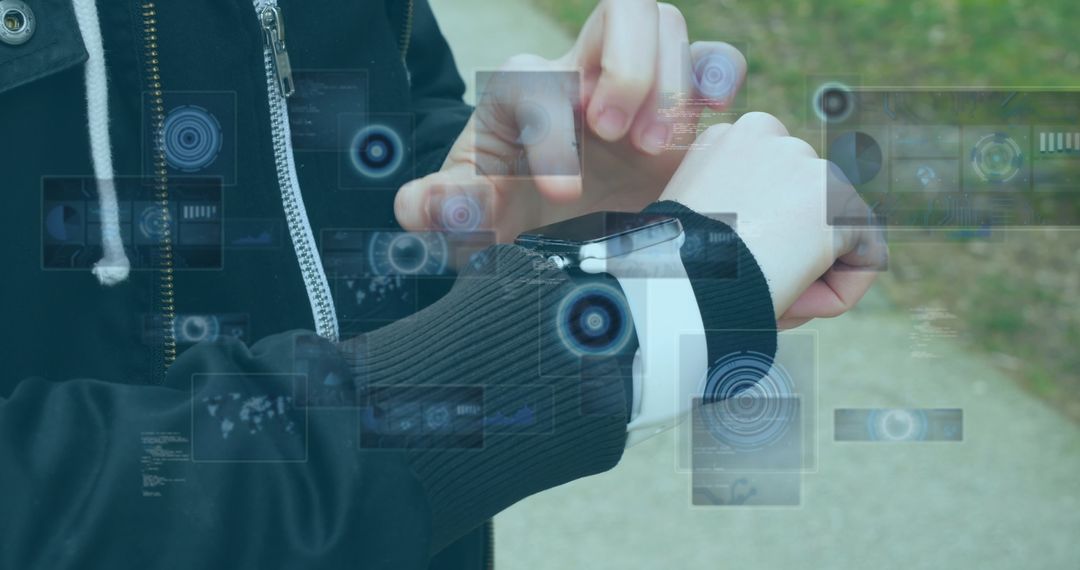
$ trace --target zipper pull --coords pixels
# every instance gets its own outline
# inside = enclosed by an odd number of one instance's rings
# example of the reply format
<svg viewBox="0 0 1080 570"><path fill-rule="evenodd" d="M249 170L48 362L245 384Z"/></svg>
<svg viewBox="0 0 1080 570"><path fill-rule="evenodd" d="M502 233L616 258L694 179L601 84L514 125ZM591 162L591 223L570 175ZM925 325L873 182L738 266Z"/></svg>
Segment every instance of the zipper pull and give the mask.
<svg viewBox="0 0 1080 570"><path fill-rule="evenodd" d="M279 8L275 6L265 6L262 11L260 17L266 45L269 49L274 59L275 70L282 96L287 98L294 93L294 87L291 66L284 38L284 22Z"/></svg>

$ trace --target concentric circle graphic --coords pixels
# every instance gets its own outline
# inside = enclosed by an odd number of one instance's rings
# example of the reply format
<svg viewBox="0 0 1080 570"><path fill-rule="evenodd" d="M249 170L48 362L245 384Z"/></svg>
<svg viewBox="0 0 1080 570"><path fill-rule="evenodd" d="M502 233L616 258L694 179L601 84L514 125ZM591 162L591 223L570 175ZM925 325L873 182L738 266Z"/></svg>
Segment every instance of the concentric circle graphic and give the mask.
<svg viewBox="0 0 1080 570"><path fill-rule="evenodd" d="M827 82L819 87L813 95L811 103L813 110L820 120L826 122L841 122L849 118L854 111L855 107L854 95L848 86L838 82Z"/></svg>
<svg viewBox="0 0 1080 570"><path fill-rule="evenodd" d="M140 232L143 237L149 240L160 241L165 235L171 223L170 214L164 214L161 208L156 206L147 206L141 212L139 216L138 227Z"/></svg>
<svg viewBox="0 0 1080 570"><path fill-rule="evenodd" d="M734 64L730 58L718 53L711 53L697 60L694 65L692 77L694 85L698 92L706 98L717 100L725 100L734 92L738 79L738 73Z"/></svg>
<svg viewBox="0 0 1080 570"><path fill-rule="evenodd" d="M975 144L972 150L971 161L976 174L984 181L994 183L1001 183L1010 181L1021 171L1024 161L1023 153L1018 143L1011 137L1004 133L996 132L980 138Z"/></svg>
<svg viewBox="0 0 1080 570"><path fill-rule="evenodd" d="M560 338L567 347L576 354L589 356L612 355L625 347L630 337L632 321L629 317L629 308L621 292L611 286L602 284L589 284L578 287L565 297L557 309L557 328Z"/></svg>
<svg viewBox="0 0 1080 570"><path fill-rule="evenodd" d="M218 338L220 329L220 324L216 316L208 315L188 315L178 317L175 322L175 332L176 340L181 343L196 343L206 341L213 341Z"/></svg>
<svg viewBox="0 0 1080 570"><path fill-rule="evenodd" d="M439 275L445 271L449 254L449 249L444 235L435 233L386 232L375 232L371 237L369 244L369 256L372 273L381 276L394 275L398 276Z"/></svg>
<svg viewBox="0 0 1080 570"><path fill-rule="evenodd" d="M351 163L358 173L366 177L376 179L386 178L394 174L404 161L405 150L401 137L390 127L383 125L369 125L356 133L353 137L349 147L349 156Z"/></svg>
<svg viewBox="0 0 1080 570"><path fill-rule="evenodd" d="M457 195L449 198L444 201L441 214L442 226L446 229L453 232L471 232L477 230L483 222L483 209L475 199L466 195Z"/></svg>
<svg viewBox="0 0 1080 570"><path fill-rule="evenodd" d="M175 107L166 117L162 129L162 141L166 159L170 167L185 172L197 172L211 165L216 159L222 146L222 130L220 124L213 114L201 107L192 105Z"/></svg>
<svg viewBox="0 0 1080 570"><path fill-rule="evenodd" d="M923 410L895 409L874 410L869 414L867 428L871 439L878 441L920 441L925 439L928 427L928 418Z"/></svg>
<svg viewBox="0 0 1080 570"><path fill-rule="evenodd" d="M709 431L716 441L738 451L753 451L772 445L786 435L797 414L798 404L793 381L784 368L765 355L754 352L741 352L721 359L710 369L703 399L703 418Z"/></svg>

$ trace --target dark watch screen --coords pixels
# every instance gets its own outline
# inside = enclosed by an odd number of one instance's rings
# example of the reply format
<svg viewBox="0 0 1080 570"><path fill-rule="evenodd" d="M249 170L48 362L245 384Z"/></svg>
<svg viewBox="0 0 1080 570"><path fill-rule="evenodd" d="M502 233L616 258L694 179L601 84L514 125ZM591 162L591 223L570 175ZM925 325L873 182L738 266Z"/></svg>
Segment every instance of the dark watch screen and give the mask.
<svg viewBox="0 0 1080 570"><path fill-rule="evenodd" d="M559 243L580 245L603 240L619 235L673 222L673 218L664 215L615 212L598 212L534 229L524 233L516 239L516 244L528 247L534 247L541 243Z"/></svg>

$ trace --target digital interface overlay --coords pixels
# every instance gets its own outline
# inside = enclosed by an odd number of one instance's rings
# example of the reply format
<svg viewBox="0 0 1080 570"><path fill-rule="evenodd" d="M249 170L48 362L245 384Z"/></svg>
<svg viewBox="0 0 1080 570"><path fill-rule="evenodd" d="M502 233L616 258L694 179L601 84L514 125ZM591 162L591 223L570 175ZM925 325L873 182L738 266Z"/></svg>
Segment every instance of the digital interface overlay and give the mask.
<svg viewBox="0 0 1080 570"><path fill-rule="evenodd" d="M169 179L169 224L163 221L160 203L154 199L154 188L149 179L137 177L115 178L121 237L133 270L153 269L158 248L167 226L172 235L174 266L176 270L218 270L223 268L223 209L221 180L212 178L181 178ZM102 256L101 229L102 221L95 178L90 177L43 177L42 182L42 209L41 218L42 268L48 270L79 270L91 268Z"/></svg>
<svg viewBox="0 0 1080 570"><path fill-rule="evenodd" d="M855 219L841 215L830 216L829 224L845 226L881 225L890 228L988 228L1074 226L1080 221L1080 90L946 89L942 90L851 87L836 84L817 95L825 128L825 156L835 165L834 172L842 173L873 211L869 219ZM844 204L829 203L829 212L844 212Z"/></svg>

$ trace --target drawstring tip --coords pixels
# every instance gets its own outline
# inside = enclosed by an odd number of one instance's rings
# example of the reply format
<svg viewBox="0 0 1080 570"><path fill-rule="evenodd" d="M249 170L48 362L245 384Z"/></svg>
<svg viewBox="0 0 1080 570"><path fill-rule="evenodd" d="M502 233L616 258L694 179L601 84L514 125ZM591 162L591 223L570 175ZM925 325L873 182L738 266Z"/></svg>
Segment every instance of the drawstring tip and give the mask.
<svg viewBox="0 0 1080 570"><path fill-rule="evenodd" d="M130 263L126 256L116 259L103 258L94 265L92 272L96 277L101 285L106 286L112 286L120 283L126 280L130 271Z"/></svg>

